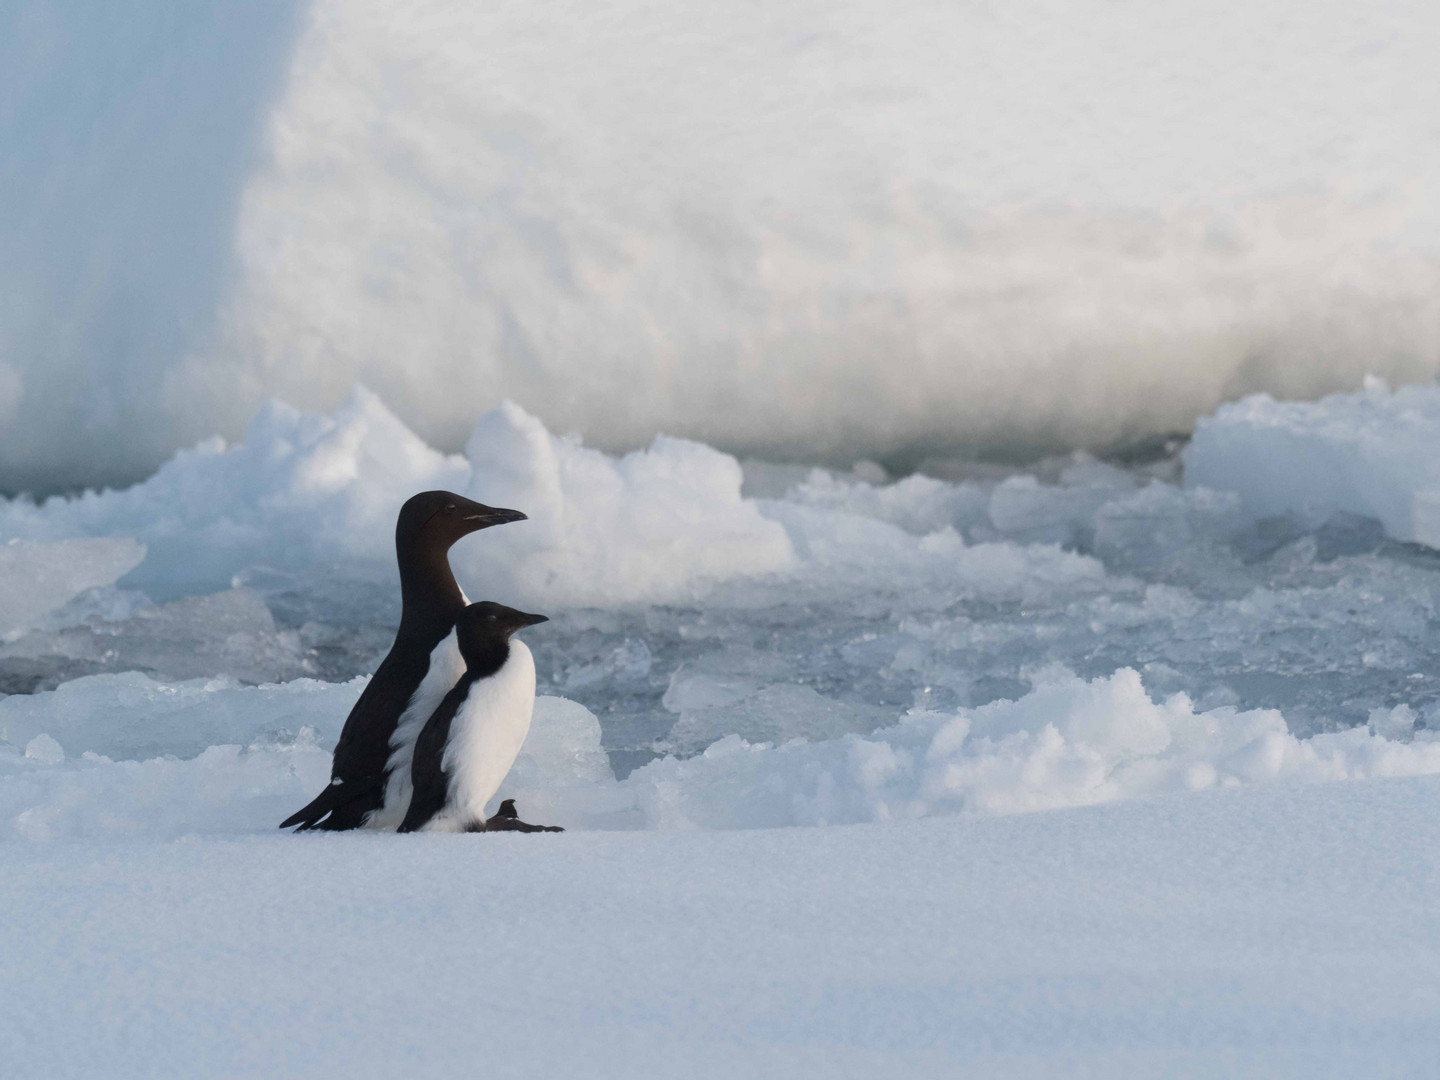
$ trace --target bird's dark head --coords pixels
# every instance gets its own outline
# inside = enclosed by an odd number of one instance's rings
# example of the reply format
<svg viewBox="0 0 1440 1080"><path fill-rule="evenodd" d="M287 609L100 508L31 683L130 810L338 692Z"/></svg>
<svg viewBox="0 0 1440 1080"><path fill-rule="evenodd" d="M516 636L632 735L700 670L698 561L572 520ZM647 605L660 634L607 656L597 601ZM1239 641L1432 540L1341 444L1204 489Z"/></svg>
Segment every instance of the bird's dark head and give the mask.
<svg viewBox="0 0 1440 1080"><path fill-rule="evenodd" d="M396 542L399 549L427 549L445 552L461 537L483 528L526 519L527 515L519 511L487 506L447 491L427 491L413 496L404 504L397 519Z"/></svg>
<svg viewBox="0 0 1440 1080"><path fill-rule="evenodd" d="M483 601L468 605L457 618L456 633L461 652L468 664L473 664L478 656L491 647L508 641L511 635L522 628L548 621L548 616L526 613L494 602Z"/></svg>

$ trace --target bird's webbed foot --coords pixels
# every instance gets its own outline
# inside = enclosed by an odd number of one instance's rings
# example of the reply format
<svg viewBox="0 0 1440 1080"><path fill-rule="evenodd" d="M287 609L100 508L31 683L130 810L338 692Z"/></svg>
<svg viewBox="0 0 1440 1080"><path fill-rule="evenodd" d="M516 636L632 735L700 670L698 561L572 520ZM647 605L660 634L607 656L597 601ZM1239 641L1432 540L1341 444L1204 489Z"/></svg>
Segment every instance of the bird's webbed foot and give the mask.
<svg viewBox="0 0 1440 1080"><path fill-rule="evenodd" d="M501 831L538 832L564 832L563 828L556 826L544 826L527 823L520 820L513 799L505 799L497 810L484 824L483 831L492 832Z"/></svg>

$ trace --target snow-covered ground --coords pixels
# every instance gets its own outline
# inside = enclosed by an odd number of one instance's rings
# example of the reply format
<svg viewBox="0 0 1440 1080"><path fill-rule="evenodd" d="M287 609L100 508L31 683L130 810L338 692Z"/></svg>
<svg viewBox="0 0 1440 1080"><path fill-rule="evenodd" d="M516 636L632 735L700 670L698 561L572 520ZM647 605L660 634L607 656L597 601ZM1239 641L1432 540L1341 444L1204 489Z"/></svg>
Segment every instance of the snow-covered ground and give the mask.
<svg viewBox="0 0 1440 1080"><path fill-rule="evenodd" d="M97 844L1 844L0 1050L7 1077L396 1077L430 1073L546 1077L1257 1077L1431 1077L1440 1054L1440 923L1435 919L1440 778L1225 790L1062 812L758 832L570 833L559 836L230 836Z"/></svg>
<svg viewBox="0 0 1440 1080"><path fill-rule="evenodd" d="M1435 495L1423 448L1440 444L1440 387L1391 390L1374 380L1361 392L1306 405L1251 398L1205 420L1186 449L1127 464L1076 455L1014 470L952 463L895 481L866 463L846 473L748 462L675 438L618 459L557 435L509 403L480 418L462 456L435 452L364 391L329 416L267 406L237 446L214 440L178 455L143 485L67 498L0 502L5 617L0 696L0 914L7 926L2 1054L23 1075L360 1074L481 1060L520 1074L654 1075L760 1073L1050 1075L1421 1075L1440 1047L1433 905L1440 729L1436 628L1440 559L1413 524ZM391 522L408 493L435 485L527 511L532 519L464 539L452 560L468 592L546 610L554 621L530 632L543 685L531 737L504 788L530 819L567 825L563 837L285 837L273 827L326 781L332 742L394 624Z"/></svg>

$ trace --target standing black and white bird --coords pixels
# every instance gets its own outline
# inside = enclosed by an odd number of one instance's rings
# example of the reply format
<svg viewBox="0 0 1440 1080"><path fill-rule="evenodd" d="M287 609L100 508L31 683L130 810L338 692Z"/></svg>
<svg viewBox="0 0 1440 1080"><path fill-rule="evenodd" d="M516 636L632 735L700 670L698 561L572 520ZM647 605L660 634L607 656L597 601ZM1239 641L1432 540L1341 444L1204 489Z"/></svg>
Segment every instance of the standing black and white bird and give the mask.
<svg viewBox="0 0 1440 1080"><path fill-rule="evenodd" d="M413 794L399 831L563 831L556 827L535 826L519 820L511 799L487 822L484 809L510 770L524 742L531 723L536 683L534 660L526 644L511 636L520 629L548 620L544 615L528 614L490 601L469 605L456 620L456 635L467 669L426 722L415 744L412 767Z"/></svg>
<svg viewBox="0 0 1440 1080"><path fill-rule="evenodd" d="M396 526L396 547L402 594L401 621L394 644L349 714L334 752L331 782L313 801L280 824L282 828L345 830L364 826L394 828L405 816L410 792L410 757L416 735L435 708L465 670L454 635L455 620L468 603L449 566L448 551L459 538L486 527L527 519L521 511L486 506L446 491L430 491L413 496L401 507Z"/></svg>

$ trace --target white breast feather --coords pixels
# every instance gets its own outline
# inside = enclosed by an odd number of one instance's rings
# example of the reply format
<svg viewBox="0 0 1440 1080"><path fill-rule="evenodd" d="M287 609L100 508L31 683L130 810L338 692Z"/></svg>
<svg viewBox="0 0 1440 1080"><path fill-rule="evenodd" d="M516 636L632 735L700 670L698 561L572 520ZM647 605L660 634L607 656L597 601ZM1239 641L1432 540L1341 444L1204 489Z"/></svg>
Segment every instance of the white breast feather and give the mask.
<svg viewBox="0 0 1440 1080"><path fill-rule="evenodd" d="M523 642L512 638L507 662L493 675L476 681L455 715L441 765L450 777L446 807L425 826L426 831L461 831L473 823L484 822L484 809L510 770L524 742L530 726L535 697L536 677L532 653Z"/></svg>
<svg viewBox="0 0 1440 1080"><path fill-rule="evenodd" d="M390 741L391 752L387 762L388 774L384 804L366 816L362 828L397 830L408 811L413 789L411 770L415 743L426 722L445 696L465 672L465 664L459 650L456 634L453 629L431 652L426 673L403 712Z"/></svg>

